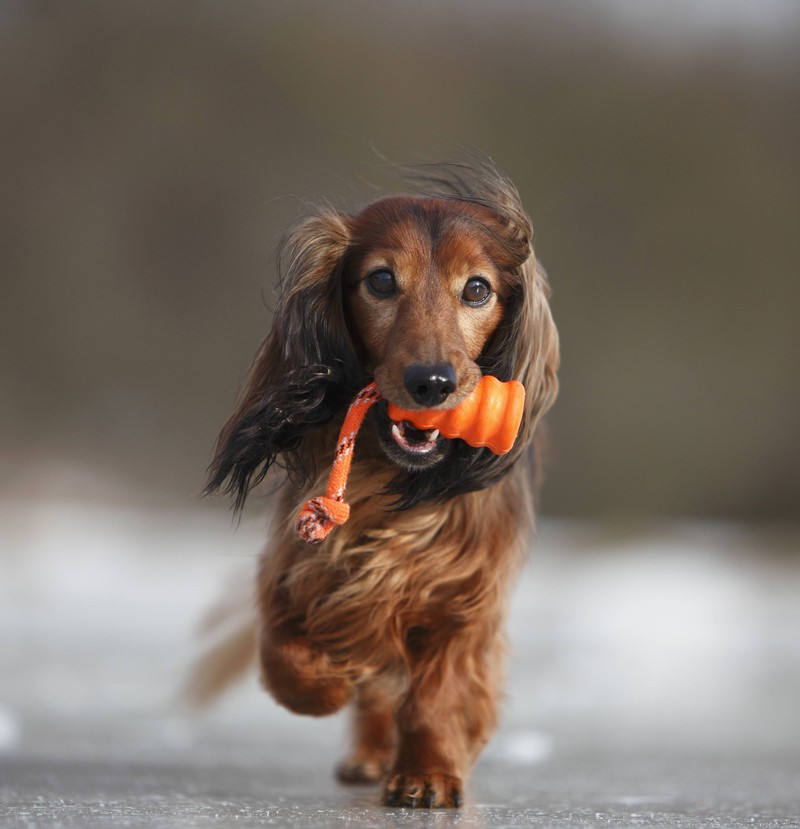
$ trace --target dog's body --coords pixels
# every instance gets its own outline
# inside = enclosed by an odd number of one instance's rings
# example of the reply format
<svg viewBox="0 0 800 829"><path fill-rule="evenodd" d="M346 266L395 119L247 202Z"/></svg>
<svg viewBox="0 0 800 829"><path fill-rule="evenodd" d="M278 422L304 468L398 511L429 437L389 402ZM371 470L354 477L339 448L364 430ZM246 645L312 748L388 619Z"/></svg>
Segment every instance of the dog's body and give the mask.
<svg viewBox="0 0 800 829"><path fill-rule="evenodd" d="M384 801L391 806L459 806L468 769L495 726L503 647L502 624L510 582L533 527L533 428L557 394L558 342L547 303L548 287L531 249L531 227L512 185L488 165L479 171L451 168L440 195L391 197L372 204L353 217L326 212L304 221L287 240L281 297L272 330L254 362L240 402L220 436L208 491L227 487L241 506L250 488L276 463L288 472L273 535L258 572L258 648L264 683L278 701L298 714L325 715L355 703L355 748L339 769L340 779L352 782L385 779ZM502 457L403 424L391 426L384 401L375 405L357 443L347 494L352 516L320 545L307 544L297 536L293 520L306 498L322 493L346 407L363 384L374 378L386 399L407 409L457 406L484 373L523 382L528 397L520 435L512 451Z"/></svg>

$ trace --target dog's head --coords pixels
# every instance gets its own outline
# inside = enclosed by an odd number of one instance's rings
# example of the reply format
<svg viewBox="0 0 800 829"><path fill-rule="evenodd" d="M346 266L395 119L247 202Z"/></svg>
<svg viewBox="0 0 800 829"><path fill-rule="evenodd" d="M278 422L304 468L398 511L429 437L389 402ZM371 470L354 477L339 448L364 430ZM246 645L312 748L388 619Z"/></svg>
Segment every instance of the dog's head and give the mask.
<svg viewBox="0 0 800 829"><path fill-rule="evenodd" d="M376 405L374 418L385 455L399 470L391 485L400 508L484 487L499 479L528 448L537 420L552 403L557 390L558 340L547 301L549 292L544 272L537 264L531 245L532 229L514 186L493 168L471 169L452 167L447 176L435 178L441 192L431 196L397 196L379 200L352 217L327 210L302 221L287 238L282 257L282 289L271 332L253 363L240 403L221 434L211 472L209 492L224 485L237 496L237 507L274 461L281 461L291 474L303 477L313 472L314 434L347 406L357 390L373 376L386 399L404 408L450 408L460 403L484 374L521 381L526 388L526 406L519 437L512 451L500 458L485 450L389 421L385 403Z"/></svg>

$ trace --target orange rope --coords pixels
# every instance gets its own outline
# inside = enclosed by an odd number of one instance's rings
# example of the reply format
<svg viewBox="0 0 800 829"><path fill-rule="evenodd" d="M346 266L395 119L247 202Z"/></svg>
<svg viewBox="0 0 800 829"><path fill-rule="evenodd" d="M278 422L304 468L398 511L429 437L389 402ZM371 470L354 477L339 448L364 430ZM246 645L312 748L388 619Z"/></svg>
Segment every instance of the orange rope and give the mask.
<svg viewBox="0 0 800 829"><path fill-rule="evenodd" d="M373 382L359 392L347 412L339 435L326 495L310 499L302 508L297 518L296 527L299 534L307 542L316 544L321 542L335 526L345 523L349 517L350 507L344 500L344 494L353 454L356 435L369 409L381 396L376 383Z"/></svg>

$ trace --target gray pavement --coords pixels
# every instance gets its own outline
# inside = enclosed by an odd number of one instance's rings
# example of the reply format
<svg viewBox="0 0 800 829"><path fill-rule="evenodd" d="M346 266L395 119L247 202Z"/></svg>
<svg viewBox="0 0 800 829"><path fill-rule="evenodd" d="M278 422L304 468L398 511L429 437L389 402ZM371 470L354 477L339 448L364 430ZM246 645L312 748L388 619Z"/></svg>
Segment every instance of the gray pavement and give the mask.
<svg viewBox="0 0 800 829"><path fill-rule="evenodd" d="M246 523L234 534L228 516L207 510L177 515L68 503L0 503L3 580L0 584L0 827L364 826L800 827L800 570L793 531L762 533L731 525L673 525L622 534L587 525L546 522L514 599L510 620L513 653L502 727L480 760L468 790L468 806L460 813L389 810L378 806L378 789L339 787L331 773L346 744L347 716L318 720L294 717L275 706L251 677L210 711L195 715L180 705L177 690L197 647L196 621L215 596L249 574L261 539L260 521Z"/></svg>
<svg viewBox="0 0 800 829"><path fill-rule="evenodd" d="M557 756L533 770L487 762L477 768L467 807L459 815L438 811L427 814L380 808L375 788L351 790L334 785L324 762L308 757L304 764L286 763L267 746L261 759L250 763L224 761L209 755L129 759L69 759L48 754L16 758L3 763L2 826L193 826L210 824L223 827L278 826L509 826L797 827L800 823L796 762L792 769L787 757L690 757L654 753L634 756L599 753Z"/></svg>

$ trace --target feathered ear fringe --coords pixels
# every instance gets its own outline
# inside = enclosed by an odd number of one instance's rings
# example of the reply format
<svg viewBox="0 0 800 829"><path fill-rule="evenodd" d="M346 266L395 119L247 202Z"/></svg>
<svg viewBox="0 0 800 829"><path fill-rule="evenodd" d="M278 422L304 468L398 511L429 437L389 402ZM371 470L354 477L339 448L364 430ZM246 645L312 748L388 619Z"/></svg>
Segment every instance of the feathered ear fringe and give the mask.
<svg viewBox="0 0 800 829"><path fill-rule="evenodd" d="M303 439L313 430L328 423L349 402L363 378L344 317L342 294L342 258L349 243L349 230L345 218L330 211L305 219L287 238L281 253L281 294L270 333L252 364L237 406L219 436L205 494L221 491L235 496L234 510L241 510L251 489L263 480L273 463L284 467L291 478L303 482L315 476L314 459Z"/></svg>

